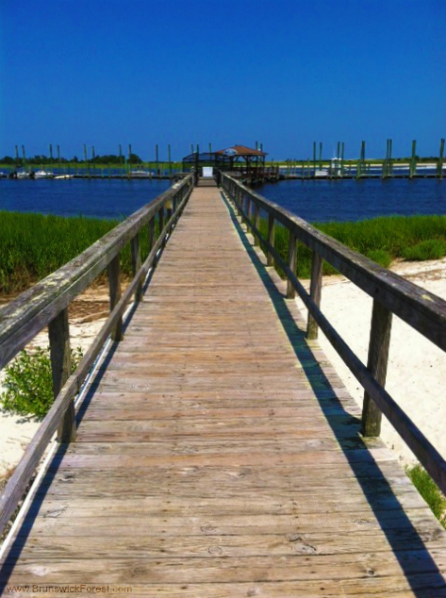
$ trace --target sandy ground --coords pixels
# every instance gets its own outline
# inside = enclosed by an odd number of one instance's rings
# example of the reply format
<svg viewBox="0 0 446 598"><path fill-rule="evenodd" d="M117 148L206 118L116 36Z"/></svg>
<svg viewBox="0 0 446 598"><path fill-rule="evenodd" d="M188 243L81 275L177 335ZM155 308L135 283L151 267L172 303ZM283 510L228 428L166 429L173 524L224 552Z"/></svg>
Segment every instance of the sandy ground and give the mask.
<svg viewBox="0 0 446 598"><path fill-rule="evenodd" d="M99 287L90 289L74 302L69 313L71 342L72 348L81 347L84 353L98 333L108 314L108 300L107 289ZM14 415L0 411L0 478L8 474L18 463L25 449L40 424L33 418ZM48 347L48 334L46 329L37 335L28 348L39 347ZM4 370L0 374L0 393L2 389L1 383L4 378Z"/></svg>
<svg viewBox="0 0 446 598"><path fill-rule="evenodd" d="M442 454L446 456L446 435L443 430L446 419L446 402L444 396L444 388L446 380L446 354L413 330L398 318L394 317L392 331L387 383L386 388ZM366 364L372 305L372 299L342 276L324 277L321 309L359 357ZM70 313L71 347L81 347L85 351L101 327L108 312L107 292L105 288L90 289L76 301ZM0 412L0 477L16 466L39 424L34 420ZM391 269L446 300L446 259L431 262L411 263L395 263ZM319 342L357 403L362 406L363 390L339 357L325 337L321 333ZM414 462L414 457L390 425L383 421L382 438L393 448L404 463ZM47 332L43 331L34 339L33 346L48 346Z"/></svg>
<svg viewBox="0 0 446 598"><path fill-rule="evenodd" d="M394 315L393 319L386 388L393 397L442 455L446 455L446 403L444 390L446 382L446 354ZM361 360L366 364L372 311L372 299L345 278L340 276L324 277L321 304L322 311ZM390 269L446 300L446 258L441 260L409 263L405 262L395 263ZM320 333L319 342L352 396L362 408L364 391L338 355L324 335ZM396 452L404 464L417 462L411 452L390 424L383 417L382 437ZM301 302L297 300L302 311L306 311Z"/></svg>

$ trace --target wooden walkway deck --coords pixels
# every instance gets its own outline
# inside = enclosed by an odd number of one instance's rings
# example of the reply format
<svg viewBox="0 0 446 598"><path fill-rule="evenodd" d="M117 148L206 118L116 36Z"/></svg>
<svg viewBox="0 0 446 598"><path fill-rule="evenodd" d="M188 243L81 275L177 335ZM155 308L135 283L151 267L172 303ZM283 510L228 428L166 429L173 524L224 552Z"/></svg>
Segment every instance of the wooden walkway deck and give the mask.
<svg viewBox="0 0 446 598"><path fill-rule="evenodd" d="M93 586L101 586L101 595L113 595L132 587L132 594L167 598L302 597L367 596L405 598L446 596L446 536L388 449L376 440L365 446L359 435L359 411L314 340L307 343L294 300L284 300L283 285L239 231L236 220L216 188L196 188L165 250L149 287L126 328L125 337L102 366L80 411L77 442L58 450L2 565L0 574L5 595L64 595L71 584L71 595L90 594Z"/></svg>

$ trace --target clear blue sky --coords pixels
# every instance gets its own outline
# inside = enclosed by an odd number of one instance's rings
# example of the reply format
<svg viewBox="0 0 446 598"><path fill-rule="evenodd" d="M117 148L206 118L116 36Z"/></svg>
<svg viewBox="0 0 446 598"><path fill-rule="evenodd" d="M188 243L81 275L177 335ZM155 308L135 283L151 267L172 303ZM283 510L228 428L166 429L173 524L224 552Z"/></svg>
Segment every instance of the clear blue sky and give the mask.
<svg viewBox="0 0 446 598"><path fill-rule="evenodd" d="M366 140L366 157L384 156L387 138L393 138L394 155L409 155L412 139L417 139L419 155L438 155L440 137L446 137L446 0L130 0L0 0L0 156L14 154L14 145L25 145L28 156L48 152L48 143L59 144L64 157L82 156L84 142L98 154L117 153L119 142L145 159L154 159L154 144L160 144L160 157L165 159L169 142L175 159L190 153L191 144L200 144L200 149L220 149L238 143L253 146L257 139L273 159L311 157L313 141L323 141L325 157L331 157L338 141L345 141L346 157L358 157L362 140Z"/></svg>

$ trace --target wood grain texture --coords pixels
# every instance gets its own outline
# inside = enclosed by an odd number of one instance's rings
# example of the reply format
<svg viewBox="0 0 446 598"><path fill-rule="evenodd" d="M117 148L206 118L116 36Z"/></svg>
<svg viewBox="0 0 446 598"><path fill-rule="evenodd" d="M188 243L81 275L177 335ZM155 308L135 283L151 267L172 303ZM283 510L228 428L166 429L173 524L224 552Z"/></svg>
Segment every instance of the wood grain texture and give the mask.
<svg viewBox="0 0 446 598"><path fill-rule="evenodd" d="M196 187L123 336L92 382L84 406L80 407L77 440L54 457L0 570L8 584L29 584L62 586L66 584L114 584L131 586L133 595L195 598L202 596L225 598L238 596L323 598L337 596L442 597L445 593L446 535L406 477L391 452L379 439L367 442L360 435L360 413L318 345L305 339L306 326L293 300L284 299L286 284L262 266L260 253L241 236L217 189Z"/></svg>
<svg viewBox="0 0 446 598"><path fill-rule="evenodd" d="M257 203L261 209L273 215L275 219L295 234L296 238L318 254L363 290L428 338L442 349L446 351L446 301L409 281L386 269L311 226L309 223L274 203L267 200L251 190L243 187L243 193L250 196L248 201ZM243 185L224 174L222 176L223 188L235 197L237 189Z"/></svg>
<svg viewBox="0 0 446 598"><path fill-rule="evenodd" d="M182 182L174 184L171 188L146 206L144 206L70 262L23 293L0 310L0 368L8 363L39 332L65 308L69 305L72 300L95 280L104 270L110 262L134 236L174 194L183 200L191 191L192 179L189 175Z"/></svg>
<svg viewBox="0 0 446 598"><path fill-rule="evenodd" d="M446 462L444 458L379 382L370 369L366 367L323 314L316 302L299 281L294 270L265 239L260 238L260 242L274 257L276 263L283 271L287 278L287 294L291 287L297 292L312 316L315 324L319 326L345 363L367 392L366 412L372 409L376 419L379 419L379 410L385 415L442 491L446 494ZM440 330L446 322L442 312L433 307L428 317L431 325L440 320ZM237 198L238 182L224 175L223 179L227 185L227 192L233 197ZM275 214L274 205L246 189L252 201L259 202ZM382 295L378 299L374 298L374 303L390 314L392 309L388 303L382 301ZM288 220L287 226L290 230L290 244L293 234L297 234L292 220ZM437 299L437 306L446 307L446 302L432 294L433 303ZM376 296L382 291L380 279L375 278ZM400 279L400 290L404 291L405 280L394 274L395 279ZM413 297L406 293L404 301L409 305ZM259 236L259 232L251 223L250 230ZM246 221L246 215L239 204L242 218ZM357 280L350 277L355 284L361 286ZM374 275L373 267L370 269L370 276ZM428 293L423 299L431 300ZM318 250L321 258L326 254ZM348 255L343 256L353 264ZM415 294L418 287L412 285ZM418 328L414 323L410 322L413 327ZM361 255L353 253L360 259ZM429 338L428 333L422 332ZM395 308L394 313L399 313ZM396 281L394 287L398 286Z"/></svg>
<svg viewBox="0 0 446 598"><path fill-rule="evenodd" d="M179 187L179 193L182 198L175 215L172 216L172 222L167 224L154 244L150 253L133 280L127 287L121 298L115 306L98 334L93 341L76 370L68 379L62 388L34 436L26 448L23 456L6 485L0 497L0 530L4 529L22 497L29 482L46 449L51 438L67 411L73 409L73 400L80 390L84 381L115 325L122 319L122 315L139 282L145 278L151 266L169 228L180 215L189 195L188 187ZM69 419L70 427L74 420L70 415Z"/></svg>

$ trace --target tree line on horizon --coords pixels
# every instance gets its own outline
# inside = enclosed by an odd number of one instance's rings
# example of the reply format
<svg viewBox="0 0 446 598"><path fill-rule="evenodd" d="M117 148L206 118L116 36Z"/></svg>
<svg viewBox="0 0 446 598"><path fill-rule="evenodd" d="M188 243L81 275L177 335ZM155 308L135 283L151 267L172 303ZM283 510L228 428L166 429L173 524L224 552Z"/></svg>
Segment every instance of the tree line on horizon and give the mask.
<svg viewBox="0 0 446 598"><path fill-rule="evenodd" d="M44 155L37 155L24 159L19 157L15 158L7 155L0 159L0 163L13 166L23 166L26 164L30 165L51 164L57 165L58 164L74 163L79 164L105 164L124 165L125 163L134 164L142 164L143 160L136 154L132 153L128 156L121 156L112 154L108 155L98 155L86 160L80 159L75 155L71 160L63 157L51 157Z"/></svg>

